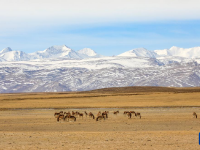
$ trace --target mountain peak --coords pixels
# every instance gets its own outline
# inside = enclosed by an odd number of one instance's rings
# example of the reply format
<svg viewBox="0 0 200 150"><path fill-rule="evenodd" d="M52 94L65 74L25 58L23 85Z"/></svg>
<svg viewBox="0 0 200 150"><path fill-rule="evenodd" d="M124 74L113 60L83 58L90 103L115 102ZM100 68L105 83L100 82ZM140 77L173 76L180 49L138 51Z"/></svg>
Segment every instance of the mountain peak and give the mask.
<svg viewBox="0 0 200 150"><path fill-rule="evenodd" d="M53 45L55 46L50 46L55 48L58 49L71 49L65 45Z"/></svg>
<svg viewBox="0 0 200 150"><path fill-rule="evenodd" d="M60 45L62 46L56 45L54 46L52 46L43 51L43 52L52 53L50 54L55 54L63 52L67 52L66 51L68 52L73 50L71 49L65 45Z"/></svg>
<svg viewBox="0 0 200 150"><path fill-rule="evenodd" d="M54 45L56 46L52 46L48 48L43 51L39 51L31 54L31 57L35 59L50 58L57 58L61 57L70 58L77 59L81 59L81 57L73 50L65 45Z"/></svg>
<svg viewBox="0 0 200 150"><path fill-rule="evenodd" d="M79 49L78 53L83 54L89 56L94 56L98 54L93 50L89 48L85 48L80 50Z"/></svg>
<svg viewBox="0 0 200 150"><path fill-rule="evenodd" d="M46 49L49 50L50 49L54 49L64 51L68 50L66 51L72 50L70 48L65 45L56 45L52 46Z"/></svg>
<svg viewBox="0 0 200 150"><path fill-rule="evenodd" d="M153 51L155 52L159 55L157 56L176 56L180 57L193 58L199 58L200 56L200 47L186 48L182 48L174 46L173 45L170 49L158 50Z"/></svg>
<svg viewBox="0 0 200 150"><path fill-rule="evenodd" d="M142 57L148 57L155 58L157 54L155 52L147 50L148 49L142 48L137 48L133 49L129 51L123 53L117 56L127 56Z"/></svg>
<svg viewBox="0 0 200 150"><path fill-rule="evenodd" d="M179 47L175 46L173 46L168 50L179 49Z"/></svg>
<svg viewBox="0 0 200 150"><path fill-rule="evenodd" d="M5 48L4 49L0 51L1 54L12 51L13 50L9 47Z"/></svg>

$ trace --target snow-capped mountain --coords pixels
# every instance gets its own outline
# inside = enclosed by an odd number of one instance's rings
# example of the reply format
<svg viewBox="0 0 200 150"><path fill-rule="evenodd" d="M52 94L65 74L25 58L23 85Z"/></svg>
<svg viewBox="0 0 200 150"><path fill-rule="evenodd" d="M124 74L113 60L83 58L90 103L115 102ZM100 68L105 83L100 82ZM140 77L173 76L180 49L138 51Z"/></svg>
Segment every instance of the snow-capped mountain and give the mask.
<svg viewBox="0 0 200 150"><path fill-rule="evenodd" d="M26 61L30 60L30 59L29 55L24 52L20 51L12 51L12 49L8 47L6 48L1 51L0 52L0 62L1 60L4 61Z"/></svg>
<svg viewBox="0 0 200 150"><path fill-rule="evenodd" d="M168 49L165 49L161 50L154 50L154 51L158 56L158 57L162 56L160 57L164 56L162 57L168 56L172 56L171 53L169 53Z"/></svg>
<svg viewBox="0 0 200 150"><path fill-rule="evenodd" d="M148 49L142 48L136 48L138 49L134 49L123 53L117 56L124 56L139 57L143 57L156 58L157 56L157 54L155 52L147 50Z"/></svg>
<svg viewBox="0 0 200 150"><path fill-rule="evenodd" d="M91 49L86 48L77 52L64 45L62 46L54 46L50 47L45 50L29 54L19 51L14 51L10 48L6 48L0 51L0 93L15 92L44 92L67 91L80 91L111 87L136 86L155 86L178 87L185 87L200 86L200 66L199 47L187 49L173 47L169 49L161 50L149 51L143 48L134 49L113 57L102 57Z"/></svg>
<svg viewBox="0 0 200 150"><path fill-rule="evenodd" d="M6 48L4 48L4 49L0 51L0 55L11 51L13 50L9 47Z"/></svg>
<svg viewBox="0 0 200 150"><path fill-rule="evenodd" d="M43 51L36 51L38 52L28 54L24 52L20 51L14 51L10 48L8 47L0 51L0 62L5 61L25 61L39 59L51 59L62 58L75 59L96 58L100 58L105 57L105 56L98 54L93 50L89 48L85 48L78 51L75 51L65 45L60 45L62 46L52 46L48 48ZM118 56L123 57L145 57L150 58L169 57L173 56L177 57L192 58L200 58L200 47L189 48L187 49L176 47L174 46L169 49L157 50L151 51L144 48L138 48L130 50L118 55Z"/></svg>
<svg viewBox="0 0 200 150"><path fill-rule="evenodd" d="M61 45L63 46L53 46L48 48L43 51L39 51L35 53L31 53L30 55L32 59L36 59L51 58L56 58L63 57L68 58L81 59L81 58L77 52L71 49L65 45Z"/></svg>
<svg viewBox="0 0 200 150"><path fill-rule="evenodd" d="M155 53L160 56L176 56L190 58L196 58L200 57L200 47L186 48L188 49L181 48L174 46L169 49L159 50L154 50Z"/></svg>
<svg viewBox="0 0 200 150"><path fill-rule="evenodd" d="M92 57L97 55L97 53L93 50L89 48L85 48L78 51L79 54L82 54Z"/></svg>
<svg viewBox="0 0 200 150"><path fill-rule="evenodd" d="M93 50L89 48L85 48L81 50L77 51L75 51L65 45L61 45L63 46L52 46L48 48L43 51L36 51L38 52L28 54L24 52L20 51L12 51L12 49L8 47L9 48L6 48L1 51L0 52L0 61L25 61L37 59L48 59L63 58L76 59L95 58L105 57L105 56L98 54Z"/></svg>
<svg viewBox="0 0 200 150"><path fill-rule="evenodd" d="M85 49L80 49L82 50L77 51L79 55L83 58L96 58L105 57L105 56L98 54L93 50L89 48L83 48Z"/></svg>
<svg viewBox="0 0 200 150"><path fill-rule="evenodd" d="M0 93L25 92L45 92L68 91L82 91L102 88L113 87L136 86L155 86L178 87L200 86L200 59L190 59L181 57L177 57L172 59L161 57L163 58L131 57L122 57L117 56L115 57L108 57L77 60L73 59L51 59L51 61L45 59L29 61L7 62L1 62L0 69Z"/></svg>

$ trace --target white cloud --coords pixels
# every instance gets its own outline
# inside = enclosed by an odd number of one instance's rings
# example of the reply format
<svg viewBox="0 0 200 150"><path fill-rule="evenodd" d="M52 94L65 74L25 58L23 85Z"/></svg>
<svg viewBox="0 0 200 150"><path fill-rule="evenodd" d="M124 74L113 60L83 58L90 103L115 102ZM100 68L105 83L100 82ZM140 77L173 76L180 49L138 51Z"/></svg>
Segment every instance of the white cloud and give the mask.
<svg viewBox="0 0 200 150"><path fill-rule="evenodd" d="M0 27L17 29L21 27L30 27L50 26L62 24L70 25L79 24L89 24L93 23L98 24L98 23L127 22L149 21L170 20L200 19L200 0L135 0L1 0L0 9L0 18L1 22Z"/></svg>

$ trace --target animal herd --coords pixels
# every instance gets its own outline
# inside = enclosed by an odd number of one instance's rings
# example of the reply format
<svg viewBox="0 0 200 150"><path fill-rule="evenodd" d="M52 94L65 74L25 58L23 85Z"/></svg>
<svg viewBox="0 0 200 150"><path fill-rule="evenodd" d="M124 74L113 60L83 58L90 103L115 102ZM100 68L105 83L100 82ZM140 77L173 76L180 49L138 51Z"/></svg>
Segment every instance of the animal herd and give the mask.
<svg viewBox="0 0 200 150"><path fill-rule="evenodd" d="M135 116L140 118L141 120L141 114L139 112L131 111L124 111L124 114L127 114L130 119L132 116L133 113Z"/></svg>
<svg viewBox="0 0 200 150"><path fill-rule="evenodd" d="M55 111L54 116L57 120L59 122L60 120L67 121L71 120L76 121L77 116L78 117L83 119L83 115L84 116L88 117L87 116L92 119L95 119L96 121L103 120L101 119L106 120L108 118L109 112L110 111L102 111L104 112L99 111L95 116L92 112L87 113L89 112L84 111L84 113L81 113L77 111L73 111L69 112L71 111L66 112L60 111L61 112L56 112ZM128 118L131 118L133 114L135 117L139 117L141 120L141 114L139 112L131 111L124 111L123 114L128 116ZM112 115L117 115L119 112L120 111L116 111L112 112L114 114Z"/></svg>
<svg viewBox="0 0 200 150"><path fill-rule="evenodd" d="M69 112L71 111L65 112L61 111L59 112L55 112L54 115L58 122L61 120L66 121L67 121L71 120L76 121L77 116L78 117L83 119L83 115L84 116L88 117L87 116L92 119L96 119L94 120L98 121L102 119L105 120L108 118L109 111L102 111L104 112L99 111L96 115L96 116L91 112L87 113L85 110L84 113L81 113L77 111L75 111ZM141 119L141 113L133 111L124 111L123 114L127 116L127 117L131 119L133 116L138 117ZM197 118L197 113L195 112L193 112L193 118ZM116 115L120 112L118 111L114 111L113 114Z"/></svg>

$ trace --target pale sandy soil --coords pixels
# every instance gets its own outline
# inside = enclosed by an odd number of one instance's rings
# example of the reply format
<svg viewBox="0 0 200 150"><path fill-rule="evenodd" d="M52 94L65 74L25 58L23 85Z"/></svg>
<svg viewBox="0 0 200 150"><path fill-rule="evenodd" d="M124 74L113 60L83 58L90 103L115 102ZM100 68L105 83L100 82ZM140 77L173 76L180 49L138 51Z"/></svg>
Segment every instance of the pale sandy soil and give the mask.
<svg viewBox="0 0 200 150"><path fill-rule="evenodd" d="M82 149L95 149L93 150L111 149L115 150L128 149L149 150L153 149L160 150L196 150L200 148L198 142L198 136L200 129L200 118L195 119L191 116L193 111L200 115L200 107L156 108L147 108L132 108L126 109L122 108L114 109L116 108L72 109L61 109L67 111L75 110L82 112L86 110L88 112L92 111L95 115L99 111L109 110L110 112L107 120L96 121L88 117L84 116L83 119L78 117L76 122L71 121L69 122L65 121L57 122L53 112L61 110L47 109L29 109L0 111L0 150L15 149L29 149L27 150L43 149L47 150L52 149L75 149L73 150ZM134 117L130 120L126 115L122 115L124 110L133 110L141 113L142 117L141 119ZM117 116L111 113L116 110L121 111Z"/></svg>

